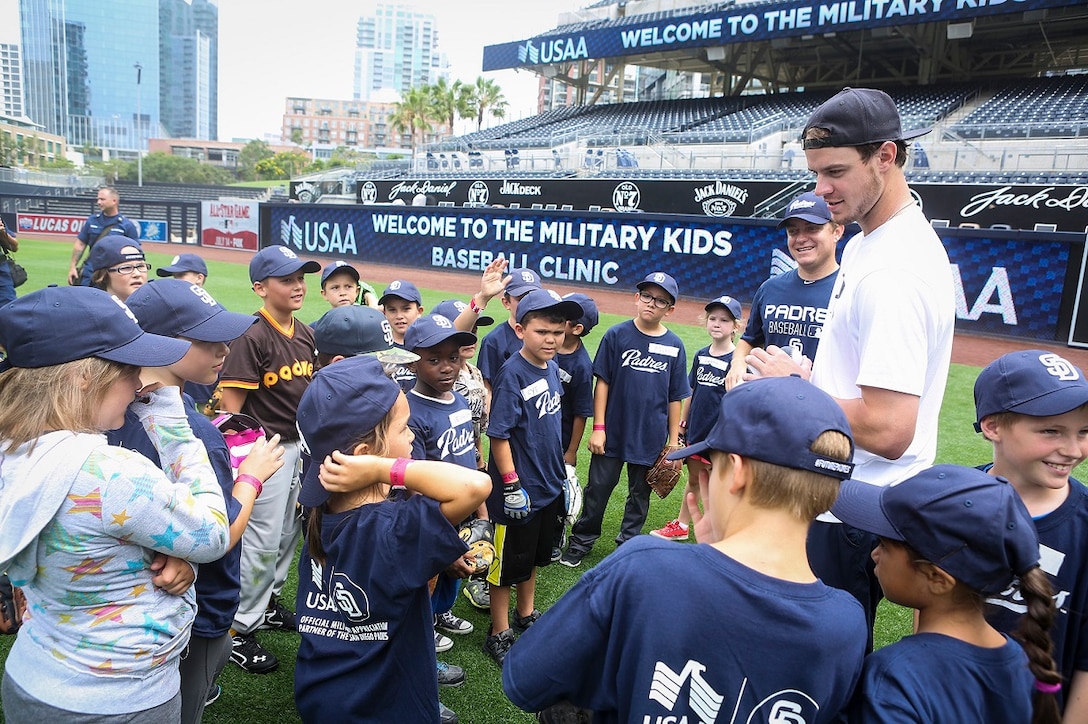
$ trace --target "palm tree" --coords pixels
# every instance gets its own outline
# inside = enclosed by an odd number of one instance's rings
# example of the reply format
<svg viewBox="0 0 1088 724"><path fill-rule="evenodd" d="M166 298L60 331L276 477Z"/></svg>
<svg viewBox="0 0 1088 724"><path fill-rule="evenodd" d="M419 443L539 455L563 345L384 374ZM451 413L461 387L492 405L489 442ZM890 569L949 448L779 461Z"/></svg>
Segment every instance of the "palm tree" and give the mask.
<svg viewBox="0 0 1088 724"><path fill-rule="evenodd" d="M416 144L415 137L415 130L420 129L420 142L424 139L424 134L432 130L431 122L435 117L431 96L426 87L410 88L403 96L402 100L394 104L394 111L389 117L389 122L392 128L400 133L409 133L414 153Z"/></svg>
<svg viewBox="0 0 1088 724"><path fill-rule="evenodd" d="M450 135L454 134L454 124L456 117L467 118L475 115L475 110L472 99L472 87L457 80L451 84L444 78L440 78L435 84L426 88L431 97L436 120L440 120L446 124Z"/></svg>
<svg viewBox="0 0 1088 724"><path fill-rule="evenodd" d="M492 80L486 79L482 76L478 76L475 83L471 88L472 93L471 104L474 108L477 122L477 131L481 130L485 111L489 111L491 116L504 119L507 106L507 102L503 95L500 87Z"/></svg>

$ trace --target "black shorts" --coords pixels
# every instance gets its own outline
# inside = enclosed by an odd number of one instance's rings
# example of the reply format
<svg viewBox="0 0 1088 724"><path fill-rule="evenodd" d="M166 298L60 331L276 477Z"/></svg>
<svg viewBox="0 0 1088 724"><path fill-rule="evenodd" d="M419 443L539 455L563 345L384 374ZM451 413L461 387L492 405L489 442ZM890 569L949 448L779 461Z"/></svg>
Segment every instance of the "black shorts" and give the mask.
<svg viewBox="0 0 1088 724"><path fill-rule="evenodd" d="M529 580L535 568L548 565L551 561L551 551L554 544L555 521L563 505L562 495L539 511L523 524L499 524L495 526L495 544L497 556L488 573L487 579L492 585L509 586Z"/></svg>

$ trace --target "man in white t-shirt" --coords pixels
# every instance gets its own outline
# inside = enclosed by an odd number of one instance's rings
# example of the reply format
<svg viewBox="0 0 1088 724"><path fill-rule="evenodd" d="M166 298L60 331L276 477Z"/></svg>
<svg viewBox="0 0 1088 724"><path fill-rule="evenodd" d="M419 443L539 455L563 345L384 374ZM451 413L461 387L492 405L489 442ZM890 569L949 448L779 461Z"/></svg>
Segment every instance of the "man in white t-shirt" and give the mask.
<svg viewBox="0 0 1088 724"><path fill-rule="evenodd" d="M846 88L818 108L809 118L801 138L809 169L816 174L815 193L824 198L835 222L843 225L855 220L862 230L846 244L822 337L811 370L811 381L836 399L847 415L856 443L854 478L877 485L892 485L931 465L935 458L938 419L950 361L955 318L954 286L948 258L942 243L913 199L904 174L907 140L926 134L929 129L903 131L894 101L880 90ZM874 614L880 588L871 574L871 540L828 516L830 523L815 527L808 543L813 568L825 582L851 591ZM785 351L754 349L747 362L760 375L808 374Z"/></svg>

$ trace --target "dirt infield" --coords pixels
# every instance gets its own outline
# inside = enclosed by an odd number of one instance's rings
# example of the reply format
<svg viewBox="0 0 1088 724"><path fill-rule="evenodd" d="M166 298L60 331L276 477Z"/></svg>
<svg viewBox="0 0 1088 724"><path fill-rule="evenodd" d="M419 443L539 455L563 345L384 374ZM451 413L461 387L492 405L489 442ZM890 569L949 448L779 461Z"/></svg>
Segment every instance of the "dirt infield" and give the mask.
<svg viewBox="0 0 1088 724"><path fill-rule="evenodd" d="M1015 350L1042 347L1061 351L1062 355L1082 369L1088 369L1088 351L1054 343L1049 344L1013 339L957 334L953 345L952 362L981 367L1002 354ZM474 274L371 264L356 264L364 272L362 277L376 287L383 286L398 278L408 278L420 287L434 289L446 289L457 293L470 294L477 289L478 277ZM598 287L591 290L591 294L601 312L625 315L632 314L632 291L608 291ZM207 259L246 264L251 256L250 252L202 247L194 250ZM694 321L702 311L702 302L682 299L677 306L677 314L681 319ZM167 254L178 253L178 245L145 242L144 246L151 250ZM561 293L590 291L584 287L555 283L548 286ZM317 260L328 261L333 259L314 256Z"/></svg>

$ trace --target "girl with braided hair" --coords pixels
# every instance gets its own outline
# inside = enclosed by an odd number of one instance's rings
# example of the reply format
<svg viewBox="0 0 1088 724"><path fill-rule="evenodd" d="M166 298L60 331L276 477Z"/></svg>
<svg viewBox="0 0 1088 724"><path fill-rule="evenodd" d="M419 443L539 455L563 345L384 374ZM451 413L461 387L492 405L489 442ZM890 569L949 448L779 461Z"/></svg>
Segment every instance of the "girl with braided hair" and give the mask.
<svg viewBox="0 0 1088 724"><path fill-rule="evenodd" d="M853 480L844 481L832 512L845 523L878 535L880 543L872 552L876 575L887 599L917 610L917 633L869 655L849 713L851 722L966 722L1056 724L1061 721L1055 696L1061 689L1061 678L1052 656L1049 630L1055 614L1050 584L1039 565L1039 543L1033 522L1018 494L1007 481L972 468L942 464L925 470L895 486L880 487ZM984 615L984 599L1008 588L1017 578L1027 613L1012 639L990 625Z"/></svg>

